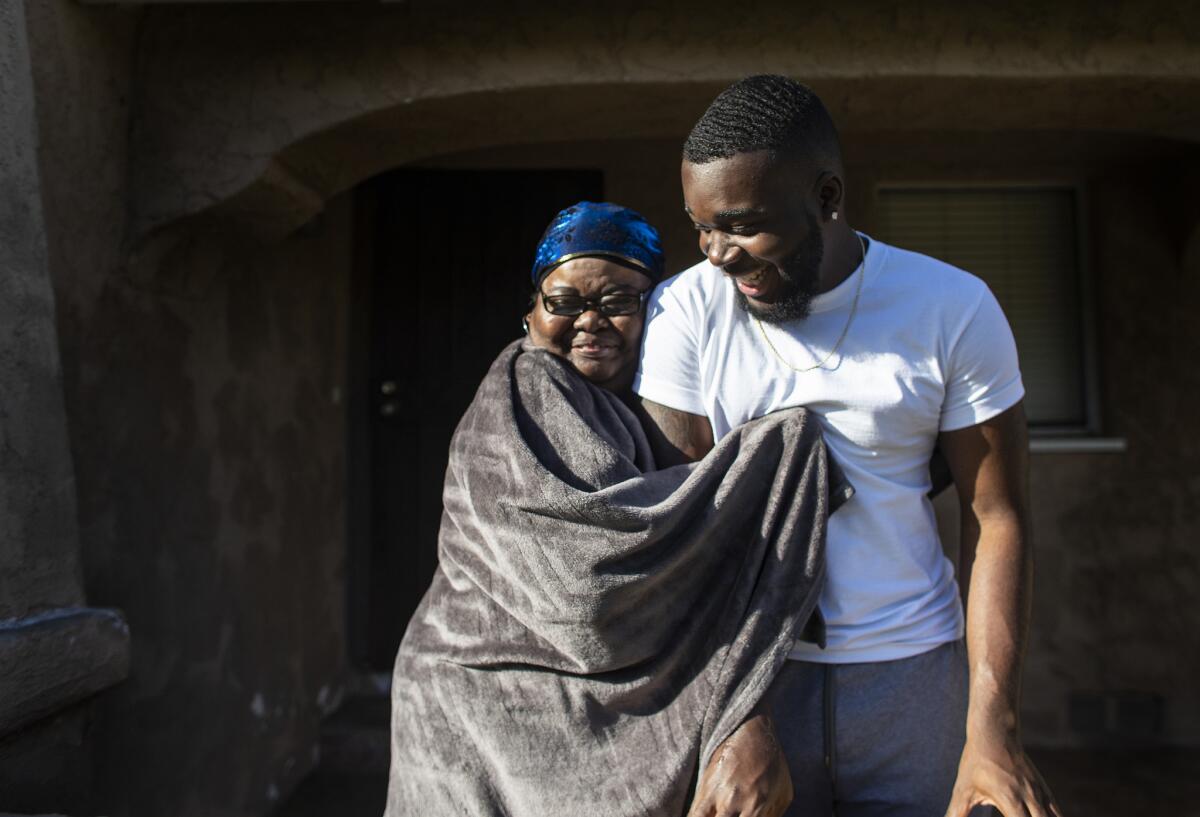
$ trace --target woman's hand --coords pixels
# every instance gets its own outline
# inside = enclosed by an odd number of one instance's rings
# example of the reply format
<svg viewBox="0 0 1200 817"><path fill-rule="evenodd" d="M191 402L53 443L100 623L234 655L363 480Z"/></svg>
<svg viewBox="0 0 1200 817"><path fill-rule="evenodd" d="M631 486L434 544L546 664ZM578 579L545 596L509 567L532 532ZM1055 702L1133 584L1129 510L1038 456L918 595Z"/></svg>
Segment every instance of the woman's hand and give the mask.
<svg viewBox="0 0 1200 817"><path fill-rule="evenodd" d="M699 783L696 796L687 817L781 817L793 798L792 782L786 759L776 739L770 719L761 707L717 748Z"/></svg>

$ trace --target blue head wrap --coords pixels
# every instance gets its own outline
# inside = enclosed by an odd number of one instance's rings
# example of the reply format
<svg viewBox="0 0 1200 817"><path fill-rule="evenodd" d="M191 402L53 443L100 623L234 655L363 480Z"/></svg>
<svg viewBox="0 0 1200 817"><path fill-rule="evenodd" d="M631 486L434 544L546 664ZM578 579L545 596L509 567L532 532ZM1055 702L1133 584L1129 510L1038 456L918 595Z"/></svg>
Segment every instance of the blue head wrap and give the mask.
<svg viewBox="0 0 1200 817"><path fill-rule="evenodd" d="M532 269L534 287L553 268L574 258L584 256L610 257L644 272L656 284L664 273L664 258L658 233L638 212L613 204L582 201L559 212L551 222L538 245Z"/></svg>

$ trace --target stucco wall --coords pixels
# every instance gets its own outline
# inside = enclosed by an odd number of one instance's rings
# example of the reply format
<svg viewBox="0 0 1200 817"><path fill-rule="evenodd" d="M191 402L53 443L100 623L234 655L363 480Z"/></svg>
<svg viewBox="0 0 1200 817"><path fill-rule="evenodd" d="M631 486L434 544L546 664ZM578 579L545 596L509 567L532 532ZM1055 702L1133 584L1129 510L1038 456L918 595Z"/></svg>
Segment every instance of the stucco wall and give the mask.
<svg viewBox="0 0 1200 817"><path fill-rule="evenodd" d="M1200 10L1181 3L1026 2L974 9L943 3L879 2L815 8L782 2L761 4L751 13L730 13L728 6L713 2L577 4L569 12L546 0L527 0L515 4L467 3L341 4L160 6L149 11L142 41L143 80L133 135L139 157L131 198L139 235L178 217L213 207L270 232L304 219L321 200L380 170L436 153L516 142L668 136L685 130L719 87L744 74L770 69L806 78L817 86L844 127L855 129L1105 129L1176 136L1200 135L1200 51Z"/></svg>
<svg viewBox="0 0 1200 817"><path fill-rule="evenodd" d="M1129 440L1129 454L1117 460L1073 469L1045 487L1064 500L1057 528L1074 546L1063 552L1060 573L1049 573L1047 588L1060 588L1070 603L1060 631L1069 643L1061 651L1060 668L1088 667L1092 688L1159 692L1166 699L1167 737L1195 745L1200 742L1200 606L1200 549L1200 415L1194 410L1200 397L1200 326L1194 318L1200 308L1200 259L1194 254L1196 153L1188 161L1130 163L1098 178L1093 188L1093 253L1100 280L1099 324L1103 329L1102 364L1111 429Z"/></svg>
<svg viewBox="0 0 1200 817"><path fill-rule="evenodd" d="M75 349L82 359L78 398L88 409L78 417L83 443L76 445L90 591L97 600L124 607L135 639L131 679L105 700L95 729L98 802L109 813L198 815L261 814L314 765L319 720L338 702L344 677L344 490L342 389L350 209L334 202L318 225L271 249L241 247L235 266L220 269L190 297L161 296L114 277L75 316L89 344ZM202 239L190 249L203 260L217 253Z"/></svg>
<svg viewBox="0 0 1200 817"><path fill-rule="evenodd" d="M56 324L56 306L48 268L46 222L37 154L39 128L25 4L20 0L0 0L0 695L38 692L28 689L30 678L43 682L42 667L15 667L11 663L28 654L23 619L50 609L80 605L84 599L79 554L74 475L69 451ZM76 707L42 723L0 736L0 799L10 808L41 805L48 781L55 784L55 806L78 806L86 795L87 753L80 750L84 716Z"/></svg>
<svg viewBox="0 0 1200 817"><path fill-rule="evenodd" d="M33 746L46 761L92 762L90 798L76 811L117 815L261 814L313 765L318 723L337 701L344 676L342 379L351 210L348 201L330 202L321 219L268 248L225 234L190 234L167 254L130 261L128 234L129 127L139 81L136 67L140 9L84 6L65 0L29 4L31 55L41 196L45 204L45 258L58 302L57 323L69 430L54 441L65 447L70 440L76 480L83 575L90 603L124 609L133 635L130 679L75 716L75 748ZM47 794L81 779L80 771L60 762L59 772L40 781ZM48 317L45 308L22 308L26 322ZM59 521L75 523L73 507Z"/></svg>
<svg viewBox="0 0 1200 817"><path fill-rule="evenodd" d="M56 307L47 264L47 234L37 156L38 126L24 2L4 0L0 7L0 164L0 383L5 384L0 391L0 620L18 618L47 608L76 605L83 601L79 570L73 471L67 441L56 324Z"/></svg>

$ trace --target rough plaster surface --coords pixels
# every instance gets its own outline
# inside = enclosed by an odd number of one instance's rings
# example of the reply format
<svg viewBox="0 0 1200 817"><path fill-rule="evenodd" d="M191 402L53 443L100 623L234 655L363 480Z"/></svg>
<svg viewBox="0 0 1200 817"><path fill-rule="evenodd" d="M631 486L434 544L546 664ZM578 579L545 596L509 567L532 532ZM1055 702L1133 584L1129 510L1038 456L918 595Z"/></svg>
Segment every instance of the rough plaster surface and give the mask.
<svg viewBox="0 0 1200 817"><path fill-rule="evenodd" d="M90 608L70 608L19 620L0 622L0 737L61 710L126 678L129 662L129 630L123 618L115 611Z"/></svg>
<svg viewBox="0 0 1200 817"><path fill-rule="evenodd" d="M42 631L34 634L20 625L33 613L83 603L73 464L69 450L57 332L55 299L49 270L44 190L38 160L40 107L31 66L30 27L23 0L0 0L0 385L0 616L6 632L0 638L0 710L0 800L7 806L41 809L81 803L86 795L87 755L79 750L84 723L79 713L62 713L13 735L11 731L115 680L120 673L107 672L81 654L79 661L55 654L71 646ZM88 647L104 644L105 639L84 638Z"/></svg>
<svg viewBox="0 0 1200 817"><path fill-rule="evenodd" d="M345 658L342 410L334 399L342 377L348 210L333 206L326 217L331 226L242 258L244 267L215 280L202 297L170 300L111 279L94 303L80 303L70 330L87 336L89 344L68 350L78 358L77 400L88 409L72 416L82 442L76 446L89 594L96 603L120 605L131 624L133 647L130 680L100 699L91 733L97 810L116 815L244 815L264 813L312 767L319 723L343 676Z"/></svg>
<svg viewBox="0 0 1200 817"><path fill-rule="evenodd" d="M1098 322L1103 332L1101 362L1111 429L1129 440L1128 454L1099 467L1065 470L1049 488L1066 500L1055 522L1060 535L1069 536L1076 546L1062 554L1061 573L1050 580L1069 599L1061 630L1073 643L1061 653L1060 671L1073 672L1087 666L1094 688L1159 692L1166 698L1167 736L1192 745L1200 742L1200 607L1200 550L1200 416L1195 409L1200 402L1200 326L1195 317L1200 307L1200 259L1185 254L1187 233L1196 227L1197 157L1191 161L1119 168L1097 180L1092 193L1093 249L1100 294Z"/></svg>
<svg viewBox="0 0 1200 817"><path fill-rule="evenodd" d="M89 764L90 747L85 740L89 718L89 704L85 702L43 720L13 735L0 740L0 803L5 810L28 815L50 812L72 815L97 815L89 802L91 779Z"/></svg>
<svg viewBox="0 0 1200 817"><path fill-rule="evenodd" d="M53 292L47 266L46 237L36 152L37 140L36 109L23 0L1 0L0 5L0 384L0 556L0 618L18 617L39 609L82 602L73 470L67 442Z"/></svg>
<svg viewBox="0 0 1200 817"><path fill-rule="evenodd" d="M87 716L87 738L70 753L49 724L8 752L22 759L23 811L56 810L53 780L91 780L70 812L121 815L245 815L265 813L313 765L318 726L344 677L342 406L337 403L344 355L344 308L350 253L349 207L332 203L319 223L272 247L248 246L220 234L195 235L154 261L171 294L141 284L128 264L127 235L130 112L137 82L136 45L142 10L54 1L28 4L29 41L39 141L37 154L48 252L43 252L58 299L57 325L77 490L84 577L90 603L125 611L132 638L129 680L98 697Z"/></svg>
<svg viewBox="0 0 1200 817"><path fill-rule="evenodd" d="M131 679L107 698L98 716L96 779L103 807L115 814L262 814L312 767L323 702L342 680L345 657L342 408L334 399L342 381L346 263L350 256L347 208L334 206L322 226L271 249L246 253L239 268L215 279L201 298L166 298L113 281L86 315L90 337L105 349L104 359L86 366L77 389L89 412L77 419L90 443L77 449L87 546L88 587L96 603L121 604L135 636Z"/></svg>
<svg viewBox="0 0 1200 817"><path fill-rule="evenodd" d="M436 3L280 7L239 5L152 9L148 14L142 58L144 77L134 131L139 158L133 194L136 232L140 235L176 218L219 206L220 214L269 233L306 220L320 201L381 170L433 154L505 143L588 138L668 136L685 130L717 89L738 76L768 69L808 79L820 90L845 129L976 130L1012 127L1115 130L1191 138L1200 135L1200 9L1180 3L1019 3L968 10L954 4L879 2L815 8L770 2L744 15L714 3L607 3L562 10L561 5L529 0L514 4L469 3L450 10Z"/></svg>

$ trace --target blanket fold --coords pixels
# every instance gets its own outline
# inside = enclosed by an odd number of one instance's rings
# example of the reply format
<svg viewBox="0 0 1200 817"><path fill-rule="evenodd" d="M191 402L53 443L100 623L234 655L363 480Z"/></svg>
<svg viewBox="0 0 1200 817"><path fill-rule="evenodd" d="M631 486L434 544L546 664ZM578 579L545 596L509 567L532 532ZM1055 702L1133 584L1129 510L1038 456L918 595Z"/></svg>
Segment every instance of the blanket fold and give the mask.
<svg viewBox="0 0 1200 817"><path fill-rule="evenodd" d="M716 747L743 721L767 689L815 606L823 577L826 518L851 492L827 454L816 423L802 408L778 412L734 430L701 462L657 471L638 420L616 396L585 381L568 363L544 351L515 341L493 364L454 434L446 477L437 572L406 633L394 669L388 815L509 815L523 817L684 815L695 781Z"/></svg>

